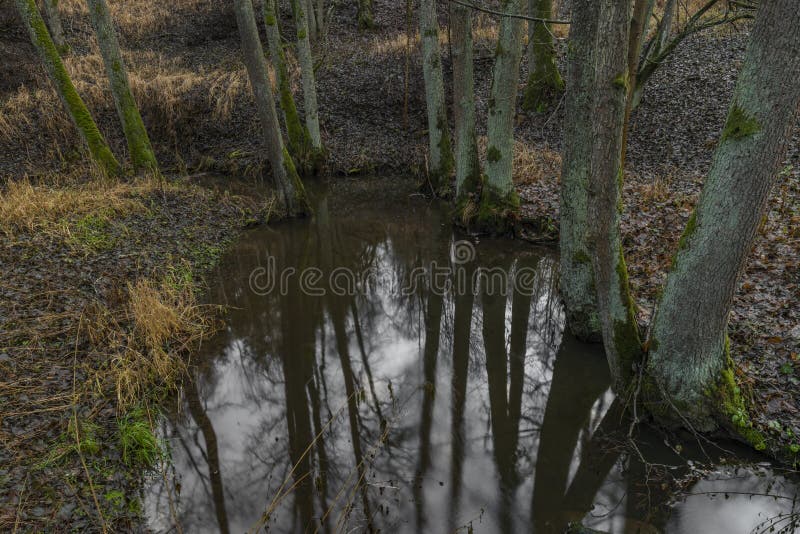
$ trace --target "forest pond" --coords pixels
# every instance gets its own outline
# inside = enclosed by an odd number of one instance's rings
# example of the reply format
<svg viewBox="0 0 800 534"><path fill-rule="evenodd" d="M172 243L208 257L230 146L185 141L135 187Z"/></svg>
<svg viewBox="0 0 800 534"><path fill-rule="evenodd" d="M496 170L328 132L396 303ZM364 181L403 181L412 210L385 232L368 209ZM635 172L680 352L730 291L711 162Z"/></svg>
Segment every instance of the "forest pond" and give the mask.
<svg viewBox="0 0 800 534"><path fill-rule="evenodd" d="M633 433L610 389L607 366L600 346L581 344L564 333L564 317L557 293L555 250L511 240L470 238L453 233L447 210L409 193L374 199L370 190L349 192L346 202L317 191L315 217L249 231L224 257L208 291L208 301L229 307L222 330L204 345L182 397L164 419L161 429L172 456L165 473L153 478L144 493L149 525L156 532L172 531L177 518L184 532L488 532L563 532L570 522L606 532L734 533L795 531L796 484L769 465L733 444L670 438L641 427Z"/></svg>

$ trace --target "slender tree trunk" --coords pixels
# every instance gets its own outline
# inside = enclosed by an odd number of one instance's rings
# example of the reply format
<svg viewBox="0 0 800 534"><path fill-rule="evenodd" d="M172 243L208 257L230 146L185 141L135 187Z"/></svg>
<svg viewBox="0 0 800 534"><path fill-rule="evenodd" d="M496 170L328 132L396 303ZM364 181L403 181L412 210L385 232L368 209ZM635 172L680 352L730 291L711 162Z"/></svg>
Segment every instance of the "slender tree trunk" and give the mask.
<svg viewBox="0 0 800 534"><path fill-rule="evenodd" d="M58 8L58 0L43 0L43 5L47 20L47 24L49 28L52 39L57 49L62 56L67 54L69 51L69 46L66 42L64 35L60 14Z"/></svg>
<svg viewBox="0 0 800 534"><path fill-rule="evenodd" d="M769 193L780 167L800 103L800 35L797 31L800 15L794 0L774 0L761 3L727 119L696 209L685 230L653 322L647 370L657 389L697 430L711 430L719 424L731 426L758 447L763 447L763 440L749 425L743 400L736 387L727 341L727 325L733 297L765 211ZM662 406L663 419L677 419L677 414Z"/></svg>
<svg viewBox="0 0 800 534"><path fill-rule="evenodd" d="M564 89L564 82L558 70L556 53L551 24L540 22L528 21L528 55L529 75L523 101L523 109L529 110L544 111L553 103L555 99ZM553 0L528 0L528 11L530 16L548 19L552 18L553 12Z"/></svg>
<svg viewBox="0 0 800 534"><path fill-rule="evenodd" d="M488 108L487 129L488 144L485 169L486 177L478 220L480 225L491 231L500 233L508 231L519 211L519 199L513 184L513 156L514 138L513 133L520 65L523 42L524 20L519 18L503 17L500 24L498 45L496 49L490 100ZM503 0L501 7L503 12L520 14L524 12L524 0Z"/></svg>
<svg viewBox="0 0 800 534"><path fill-rule="evenodd" d="M15 0L18 11L36 50L59 97L89 149L91 157L103 171L111 175L122 175L122 168L111 151L105 139L72 83L44 22L34 0Z"/></svg>
<svg viewBox="0 0 800 534"><path fill-rule="evenodd" d="M561 181L560 202L560 290L565 306L567 328L578 338L585 341L600 341L601 337L591 259L592 251L587 218L589 177L591 169L593 114L592 88L594 83L595 41L599 3L588 0L574 0L569 38L567 75L568 79L565 107L567 119L564 129L564 146Z"/></svg>
<svg viewBox="0 0 800 534"><path fill-rule="evenodd" d="M316 10L316 16L315 18L317 26L317 32L320 37L324 37L326 29L325 27L326 21L326 16L325 9L324 0L317 0L315 8Z"/></svg>
<svg viewBox="0 0 800 534"><path fill-rule="evenodd" d="M472 25L472 10L464 6L454 3L451 15L454 111L456 148L455 153L456 177L456 217L466 226L475 216L479 207L482 178L477 145L474 86Z"/></svg>
<svg viewBox="0 0 800 534"><path fill-rule="evenodd" d="M630 22L629 39L627 55L627 70L628 78L626 84L627 92L623 128L621 167L625 168L627 142L630 118L633 108L638 68L641 54L643 41L647 31L648 23L655 0L633 0L633 10Z"/></svg>
<svg viewBox="0 0 800 534"><path fill-rule="evenodd" d="M375 27L373 9L372 0L357 0L357 17L358 27L362 29L371 29Z"/></svg>
<svg viewBox="0 0 800 534"><path fill-rule="evenodd" d="M258 35L254 12L251 0L234 0L234 7L237 24L242 42L244 57L251 85L262 125L268 156L270 162L277 191L284 206L290 215L301 215L311 212L303 185L296 171L294 164L283 143L269 81L267 65Z"/></svg>
<svg viewBox="0 0 800 534"><path fill-rule="evenodd" d="M311 140L307 129L301 122L291 88L291 82L280 34L277 17L276 0L263 0L263 14L270 57L277 79L279 102L283 115L287 133L289 151L298 166L306 172L310 167L311 151Z"/></svg>
<svg viewBox="0 0 800 534"><path fill-rule="evenodd" d="M627 59L630 25L631 0L604 0L600 5L596 38L596 80L592 91L594 104L593 112L594 120L588 210L588 216L592 224L591 238L594 244L592 259L601 329L615 391L620 392L630 381L634 364L640 360L642 352L621 244L619 225L622 181L622 151L623 129L628 84Z"/></svg>
<svg viewBox="0 0 800 534"><path fill-rule="evenodd" d="M318 29L316 19L316 13L314 4L314 0L302 0L305 2L304 9L307 14L308 26L308 36L310 41L316 41L318 37Z"/></svg>
<svg viewBox="0 0 800 534"><path fill-rule="evenodd" d="M445 98L441 52L438 37L439 26L437 21L436 0L420 0L419 19L428 124L429 150L429 179L433 194L439 196L447 196L450 191L450 176L454 165Z"/></svg>
<svg viewBox="0 0 800 534"><path fill-rule="evenodd" d="M572 8L572 0L560 0L558 6L557 14L560 20L566 20L569 18Z"/></svg>
<svg viewBox="0 0 800 534"><path fill-rule="evenodd" d="M109 81L117 112L127 143L132 165L136 171L145 170L158 171L158 164L136 102L131 91L128 77L115 29L105 0L87 0L90 17L97 39Z"/></svg>
<svg viewBox="0 0 800 534"><path fill-rule="evenodd" d="M649 63L653 62L668 44L671 28L674 13L676 9L677 0L667 0L662 18L656 30L656 34L649 42L647 47L644 52L644 58L637 67L637 71L635 84L631 84L633 92L631 107L635 109L640 104L645 83L652 72L645 68ZM654 0L650 0L648 11L648 21L652 13Z"/></svg>
<svg viewBox="0 0 800 534"><path fill-rule="evenodd" d="M305 123L310 137L315 160L322 157L323 150L320 131L316 86L311 49L308 33L309 29L305 6L305 0L292 0L292 9L296 27L298 58L300 65L303 86Z"/></svg>

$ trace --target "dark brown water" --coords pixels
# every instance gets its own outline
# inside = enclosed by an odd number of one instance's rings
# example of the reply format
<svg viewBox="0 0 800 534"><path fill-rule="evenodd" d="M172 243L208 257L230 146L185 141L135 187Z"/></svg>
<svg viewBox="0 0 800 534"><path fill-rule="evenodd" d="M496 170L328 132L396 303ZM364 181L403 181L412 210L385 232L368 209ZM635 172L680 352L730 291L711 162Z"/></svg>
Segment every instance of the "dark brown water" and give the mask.
<svg viewBox="0 0 800 534"><path fill-rule="evenodd" d="M609 390L609 376L601 348L576 342L563 333L564 320L556 285L554 252L507 240L469 240L453 234L445 209L405 194L373 201L367 189L340 201L320 193L315 218L249 232L223 260L209 294L211 301L229 306L225 329L205 347L180 406L164 421L164 435L171 449L172 465L148 488L146 503L152 529L170 532L178 519L183 532L499 532L562 532L571 521L609 532L745 533L773 526L794 530L786 514L793 512L795 487L764 466L699 468L699 463L730 455L710 443L677 443L641 429L628 440L628 424ZM677 497L670 482L677 476L687 479Z"/></svg>

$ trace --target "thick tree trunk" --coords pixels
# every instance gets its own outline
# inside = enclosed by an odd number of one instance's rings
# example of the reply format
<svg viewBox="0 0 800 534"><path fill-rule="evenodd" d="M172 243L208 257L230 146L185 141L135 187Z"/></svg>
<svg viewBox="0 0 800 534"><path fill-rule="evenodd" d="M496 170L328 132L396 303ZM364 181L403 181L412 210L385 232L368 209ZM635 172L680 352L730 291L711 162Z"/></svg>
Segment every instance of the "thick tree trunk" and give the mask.
<svg viewBox="0 0 800 534"><path fill-rule="evenodd" d="M135 171L145 170L158 171L158 164L136 102L131 91L128 76L121 52L116 32L105 0L87 0L87 4L91 22L95 32L117 111L127 143L132 165Z"/></svg>
<svg viewBox="0 0 800 534"><path fill-rule="evenodd" d="M482 180L476 135L472 25L472 10L462 5L454 4L451 8L452 58L453 64L453 102L455 125L456 202L456 217L463 225L468 225L475 216L479 206Z"/></svg>
<svg viewBox="0 0 800 534"><path fill-rule="evenodd" d="M552 28L550 24L542 22L528 21L528 62L529 74L523 100L523 109L529 110L544 111L554 102L555 97L564 90L564 82L558 70ZM553 0L528 0L528 11L530 16L547 19L551 19L553 14Z"/></svg>
<svg viewBox="0 0 800 534"><path fill-rule="evenodd" d="M774 0L761 3L727 119L696 209L684 233L653 322L647 370L657 393L666 396L670 406L680 411L680 416L664 405L659 413L666 419L688 420L696 429L707 430L733 422L736 429L758 447L763 445L763 439L749 427L743 400L738 393L728 352L726 332L733 296L764 213L770 189L775 181L800 104L800 36L797 32L800 15L794 0Z"/></svg>
<svg viewBox="0 0 800 534"><path fill-rule="evenodd" d="M283 143L269 81L267 65L259 38L251 0L234 0L234 10L241 39L244 58L262 126L268 155L279 198L290 215L302 215L311 211L302 182L301 182L291 158Z"/></svg>
<svg viewBox="0 0 800 534"><path fill-rule="evenodd" d="M375 27L373 9L372 0L357 0L357 17L358 27L362 29L370 29Z"/></svg>
<svg viewBox="0 0 800 534"><path fill-rule="evenodd" d="M57 49L62 56L69 52L69 47L65 39L60 14L58 8L58 0L43 0L43 5L47 20L47 24L49 28L51 37Z"/></svg>
<svg viewBox="0 0 800 534"><path fill-rule="evenodd" d="M597 314L595 285L591 261L592 250L587 221L589 176L591 168L593 113L592 89L594 82L595 42L599 4L589 0L574 0L572 8L572 22L569 35L566 103L565 112L568 119L565 124L560 199L560 291L565 304L566 326L575 336L584 341L600 341L600 326Z"/></svg>
<svg viewBox="0 0 800 534"><path fill-rule="evenodd" d="M36 50L58 95L87 145L92 158L104 172L113 175L118 175L122 173L122 168L111 151L104 137L98 129L94 120L72 83L44 22L34 0L15 0L18 11Z"/></svg>
<svg viewBox="0 0 800 534"><path fill-rule="evenodd" d="M596 79L593 89L594 107L593 141L589 187L588 217L592 222L590 236L594 244L592 260L601 330L614 388L619 393L629 383L633 370L633 365L641 359L641 344L628 282L627 270L623 256L619 226L622 180L622 152L623 128L628 85L627 54L629 40L631 0L605 0L600 3L595 51Z"/></svg>
<svg viewBox="0 0 800 534"><path fill-rule="evenodd" d="M479 225L490 231L501 233L507 231L519 211L519 199L513 184L513 156L514 140L513 133L523 40L524 20L519 18L503 17L500 24L499 41L496 50L487 122L488 143L485 169L486 177L478 220ZM504 0L501 7L503 12L520 14L524 12L524 0Z"/></svg>
<svg viewBox="0 0 800 534"><path fill-rule="evenodd" d="M438 37L439 28L436 10L436 0L420 0L419 19L428 122L429 154L428 168L430 184L434 195L445 196L450 193L450 176L454 166L445 99L441 52Z"/></svg>
<svg viewBox="0 0 800 534"><path fill-rule="evenodd" d="M287 133L289 152L299 167L305 171L310 168L311 150L311 140L307 129L301 122L291 88L291 82L277 20L276 0L263 0L263 14L266 30L266 34L272 65L276 75L278 88L279 102L283 115Z"/></svg>
<svg viewBox="0 0 800 534"><path fill-rule="evenodd" d="M292 0L292 8L296 29L298 57L300 65L303 86L305 123L309 133L315 160L321 158L323 150L320 131L316 86L311 49L308 33L309 29L305 5L305 0Z"/></svg>

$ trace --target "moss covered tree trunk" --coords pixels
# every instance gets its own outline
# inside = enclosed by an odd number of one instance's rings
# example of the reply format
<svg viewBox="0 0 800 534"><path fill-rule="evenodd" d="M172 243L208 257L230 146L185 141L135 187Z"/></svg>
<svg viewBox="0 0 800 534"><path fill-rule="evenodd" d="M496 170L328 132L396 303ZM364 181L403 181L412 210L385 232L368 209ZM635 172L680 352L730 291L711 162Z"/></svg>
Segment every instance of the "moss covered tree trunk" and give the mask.
<svg viewBox="0 0 800 534"><path fill-rule="evenodd" d="M137 105L132 93L127 73L121 52L116 32L105 0L87 0L90 18L95 32L117 111L127 143L132 165L136 171L145 170L158 171L158 165L146 130Z"/></svg>
<svg viewBox="0 0 800 534"><path fill-rule="evenodd" d="M420 0L419 19L425 88L429 144L429 154L428 169L430 184L433 194L446 197L450 191L450 180L454 165L445 98L441 52L438 37L439 27L437 19L436 0Z"/></svg>
<svg viewBox="0 0 800 534"><path fill-rule="evenodd" d="M733 297L765 211L770 189L776 180L800 103L800 37L800 13L794 0L773 0L761 3L727 119L696 209L682 237L652 326L647 370L655 385L656 392L666 397L696 429L713 430L719 423L732 424L758 447L764 442L750 429L744 405L736 387L731 363L728 357L727 326ZM665 419L678 419L678 414L663 405Z"/></svg>
<svg viewBox="0 0 800 534"><path fill-rule="evenodd" d="M319 119L319 112L313 62L309 37L309 30L305 0L291 0L292 10L296 28L298 58L300 66L303 87L305 124L309 134L313 153L312 157L316 161L322 158L323 148L321 139Z"/></svg>
<svg viewBox="0 0 800 534"><path fill-rule="evenodd" d="M104 172L113 175L118 175L122 173L122 168L114 156L86 106L80 97L71 81L43 19L36 5L34 0L15 0L16 6L33 44L59 97L88 147L92 158Z"/></svg>
<svg viewBox="0 0 800 534"><path fill-rule="evenodd" d="M513 133L519 77L519 72L523 43L524 20L520 18L502 17L500 25L498 43L496 49L487 121L487 146L485 170L486 177L478 220L479 225L489 231L501 233L507 231L511 226L519 211L519 198L513 185L513 156L514 140ZM503 0L501 7L503 12L519 14L524 12L524 0Z"/></svg>
<svg viewBox="0 0 800 534"><path fill-rule="evenodd" d="M452 55L453 61L453 101L455 125L456 205L456 216L464 225L468 225L475 216L479 207L481 187L481 171L478 153L476 134L472 24L472 11L463 5L454 4L451 8Z"/></svg>
<svg viewBox="0 0 800 534"><path fill-rule="evenodd" d="M591 223L589 236L593 243L592 261L601 331L615 391L620 392L630 381L633 365L641 359L641 346L621 243L619 224L621 205L623 128L628 87L627 58L630 24L631 0L603 0L599 5L595 50L595 82L591 92L593 96L593 117L588 206L588 219Z"/></svg>
<svg viewBox="0 0 800 534"><path fill-rule="evenodd" d="M269 81L267 64L258 34L253 7L251 0L234 0L233 4L237 25L240 35L245 63L263 130L267 151L277 191L284 208L292 215L303 215L311 211L303 185L296 171L294 164L283 143Z"/></svg>
<svg viewBox="0 0 800 534"><path fill-rule="evenodd" d="M523 108L529 110L544 111L554 102L556 97L564 90L564 82L558 70L556 53L551 25L544 22L528 21L528 62L529 74L523 100ZM528 0L528 11L530 16L545 19L551 19L553 14L553 0Z"/></svg>
<svg viewBox="0 0 800 534"><path fill-rule="evenodd" d="M566 326L575 336L584 341L600 341L600 326L597 312L593 270L591 264L592 251L588 225L588 188L591 165L593 112L592 87L594 83L595 40L599 7L598 2L587 0L574 0L568 46L567 89L565 100L565 112L569 120L565 121L560 198L560 291L565 304Z"/></svg>
<svg viewBox="0 0 800 534"><path fill-rule="evenodd" d="M57 49L62 56L69 52L69 47L65 39L60 14L58 7L58 0L43 0L43 5L47 20L47 24L49 28L52 39Z"/></svg>
<svg viewBox="0 0 800 534"><path fill-rule="evenodd" d="M372 0L357 0L357 19L358 27L362 29L370 29L375 27L373 9Z"/></svg>
<svg viewBox="0 0 800 534"><path fill-rule="evenodd" d="M300 119L291 87L291 82L280 34L277 17L276 0L264 0L262 5L268 46L273 68L275 72L278 89L279 102L283 115L287 133L289 152L299 167L304 170L308 169L311 156L311 140L307 129Z"/></svg>

